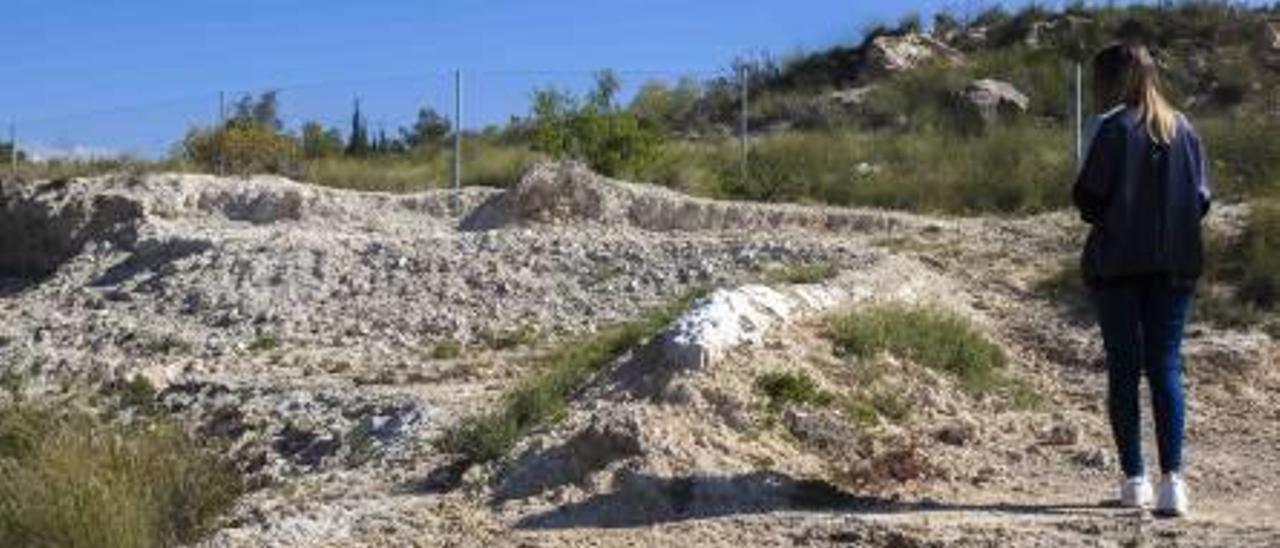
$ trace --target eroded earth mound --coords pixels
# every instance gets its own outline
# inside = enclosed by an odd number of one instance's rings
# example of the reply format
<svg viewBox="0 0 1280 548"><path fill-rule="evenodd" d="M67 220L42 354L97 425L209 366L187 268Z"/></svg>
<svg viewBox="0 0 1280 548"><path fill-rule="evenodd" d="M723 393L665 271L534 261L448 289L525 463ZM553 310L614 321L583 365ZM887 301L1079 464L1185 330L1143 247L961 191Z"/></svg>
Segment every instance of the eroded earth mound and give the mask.
<svg viewBox="0 0 1280 548"><path fill-rule="evenodd" d="M510 189L396 195L329 190L272 177L234 179L189 175L113 176L6 188L0 197L0 366L27 398L67 399L89 390L92 405L129 406L110 388L141 377L156 390L145 398L198 435L223 440L256 487L205 543L210 546L735 546L776 545L939 546L1280 545L1280 384L1275 373L1276 341L1264 330L1192 325L1187 346L1195 517L1172 523L1107 507L1116 474L1103 414L1100 349L1086 312L1043 291L1044 283L1075 253L1082 227L1066 212L1021 219L937 218L871 210L717 202L601 177L576 164L543 164ZM489 462L460 461L440 440L464 420L502 407L507 393L537 372L548 352L697 290L709 292L677 320L573 389L564 414L524 435L505 456ZM927 306L953 314L1002 351L1010 389L984 393L902 355L851 356L832 341L831 318L884 305ZM800 396L780 399L769 378L811 382ZM1240 212L1227 206L1212 221L1229 228Z"/></svg>

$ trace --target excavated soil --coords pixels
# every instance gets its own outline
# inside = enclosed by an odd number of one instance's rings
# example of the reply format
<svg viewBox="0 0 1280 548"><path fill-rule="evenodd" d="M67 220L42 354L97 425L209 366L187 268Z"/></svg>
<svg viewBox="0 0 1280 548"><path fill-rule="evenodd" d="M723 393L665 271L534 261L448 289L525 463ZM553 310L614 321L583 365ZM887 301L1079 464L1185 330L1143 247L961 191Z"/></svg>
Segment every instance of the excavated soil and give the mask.
<svg viewBox="0 0 1280 548"><path fill-rule="evenodd" d="M394 195L327 190L276 178L227 179L187 175L96 178L3 189L0 201L0 369L21 377L25 397L62 400L87 390L110 396L110 387L139 375L155 384L157 404L200 436L219 438L256 484L205 546L1274 546L1280 543L1280 377L1276 373L1277 342L1262 329L1225 329L1194 322L1188 336L1189 472L1196 513L1186 520L1162 520L1109 505L1118 474L1103 413L1104 381L1097 332L1080 306L1047 297L1042 282L1077 250L1083 227L1065 211L1020 219L953 219L869 210L729 203L690 198L664 189L603 179L574 164L538 166L512 189ZM785 314L712 359L671 360L669 332L618 360L576 395L565 420L527 436L505 460L464 468L436 446L441 432L499 402L502 393L528 374L537 352L701 288L735 288L762 281L788 292L773 274L790 264L832 264L839 273L812 294L841 296L837 309L854 310L874 302L901 301L942 306L968 319L1010 355L1009 374L1040 396L1036 406L960 391L948 377L891 356L858 359L837 355L826 335L822 307ZM897 420L856 421L822 406L794 405L771 410L755 384L762 374L800 372L832 391L883 390L907 403L911 413ZM1239 208L1215 211L1212 223L1228 228L1239 224Z"/></svg>

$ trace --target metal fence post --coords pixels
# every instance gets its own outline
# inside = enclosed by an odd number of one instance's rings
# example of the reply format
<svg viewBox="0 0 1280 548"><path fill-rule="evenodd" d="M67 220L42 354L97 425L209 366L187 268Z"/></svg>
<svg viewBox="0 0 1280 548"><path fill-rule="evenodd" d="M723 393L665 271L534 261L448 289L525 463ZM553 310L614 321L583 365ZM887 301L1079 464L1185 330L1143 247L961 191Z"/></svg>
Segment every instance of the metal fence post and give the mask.
<svg viewBox="0 0 1280 548"><path fill-rule="evenodd" d="M10 164L12 175L16 177L18 170L18 159L17 126L16 121L10 121L9 127Z"/></svg>
<svg viewBox="0 0 1280 548"><path fill-rule="evenodd" d="M1078 165L1082 165L1085 157L1085 146L1083 133L1084 129L1083 96L1083 66L1078 61L1075 65L1074 76L1074 125L1076 160Z"/></svg>
<svg viewBox="0 0 1280 548"><path fill-rule="evenodd" d="M454 129L454 154L453 177L453 184L455 191L461 189L462 167L462 162L461 158L462 150L462 76L461 70L455 70L454 74L455 94Z"/></svg>
<svg viewBox="0 0 1280 548"><path fill-rule="evenodd" d="M745 187L748 182L749 170L748 164L749 154L749 68L745 65L739 68L740 74L741 107L740 120L740 145L741 149L740 168L740 183Z"/></svg>
<svg viewBox="0 0 1280 548"><path fill-rule="evenodd" d="M214 133L215 141L216 167L218 176L225 176L225 158L224 149L226 118L225 103L225 92L219 90L218 99L218 123Z"/></svg>

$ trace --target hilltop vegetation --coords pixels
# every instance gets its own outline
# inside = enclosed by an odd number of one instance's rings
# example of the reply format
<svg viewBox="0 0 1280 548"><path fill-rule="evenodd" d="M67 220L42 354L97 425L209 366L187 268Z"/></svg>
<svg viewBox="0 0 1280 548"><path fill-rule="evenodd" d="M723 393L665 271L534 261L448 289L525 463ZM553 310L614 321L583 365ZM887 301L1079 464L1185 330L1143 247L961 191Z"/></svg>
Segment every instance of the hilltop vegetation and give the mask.
<svg viewBox="0 0 1280 548"><path fill-rule="evenodd" d="M998 6L965 14L939 13L927 25L917 16L906 16L896 25L871 25L862 41L779 60L767 57L735 61L731 74L710 80L648 81L625 103L619 95L622 83L612 71L599 71L595 88L581 95L553 86L534 90L530 113L503 126L465 132L463 184L507 186L538 158L580 158L602 174L654 182L705 196L765 201L790 201L879 206L930 212L1031 212L1064 207L1074 163L1073 67L1102 45L1123 35L1140 37L1152 46L1165 70L1167 92L1198 123L1211 151L1218 196L1233 199L1275 193L1280 169L1280 99L1280 7L1250 8L1223 2L1196 2L1165 6L1069 6L1058 12L1034 5L1012 13ZM421 110L412 124L393 133L371 132L357 102L346 131L311 122L285 129L279 119L280 97L272 93L240 98L223 127L193 128L163 165L134 167L237 173L277 172L324 185L372 190L413 191L451 179L453 124L431 108ZM747 114L752 141L745 178L738 139L744 78L751 91ZM986 111L971 95L975 81L986 79L1012 86ZM83 169L58 163L47 167L57 176L120 166L107 163Z"/></svg>

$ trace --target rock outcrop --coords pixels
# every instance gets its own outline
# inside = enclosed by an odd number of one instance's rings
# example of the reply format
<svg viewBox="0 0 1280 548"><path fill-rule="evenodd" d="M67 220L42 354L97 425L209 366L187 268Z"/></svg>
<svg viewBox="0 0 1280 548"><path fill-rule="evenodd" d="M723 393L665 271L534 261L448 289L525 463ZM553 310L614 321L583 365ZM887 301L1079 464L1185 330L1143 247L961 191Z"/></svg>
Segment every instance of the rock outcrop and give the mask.
<svg viewBox="0 0 1280 548"><path fill-rule="evenodd" d="M984 124L992 124L998 121L1002 116L1025 113L1030 105L1030 99L1010 83L992 79L981 79L970 83L962 93L964 103Z"/></svg>
<svg viewBox="0 0 1280 548"><path fill-rule="evenodd" d="M870 76L882 76L912 70L926 63L937 62L949 64L961 64L965 62L964 55L957 50L930 36L917 33L910 33L899 36L884 35L874 38L867 46L865 54L866 68Z"/></svg>

